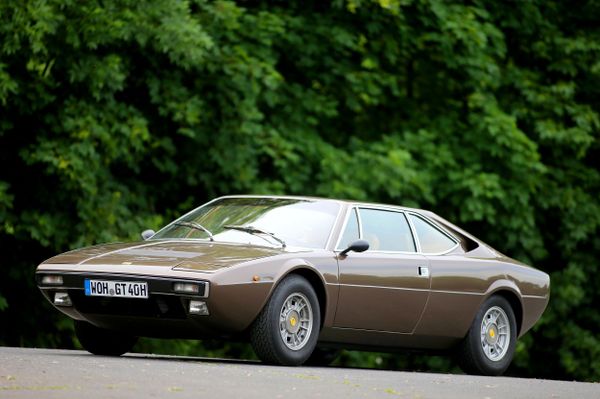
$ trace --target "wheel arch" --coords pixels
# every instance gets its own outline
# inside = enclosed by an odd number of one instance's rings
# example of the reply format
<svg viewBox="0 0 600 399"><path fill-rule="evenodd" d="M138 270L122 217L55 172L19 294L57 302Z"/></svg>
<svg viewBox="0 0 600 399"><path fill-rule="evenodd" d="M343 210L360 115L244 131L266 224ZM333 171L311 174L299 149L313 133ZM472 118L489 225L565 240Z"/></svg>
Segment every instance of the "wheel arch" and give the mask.
<svg viewBox="0 0 600 399"><path fill-rule="evenodd" d="M518 296L513 292L509 290L505 289L500 290L496 291L492 294L502 297L508 301L515 315L516 322L517 326L517 337L520 336L522 327L523 319L523 306Z"/></svg>
<svg viewBox="0 0 600 399"><path fill-rule="evenodd" d="M306 279L315 291L319 303L320 313L320 328L322 329L324 324L328 301L327 300L327 292L325 288L325 283L322 278L322 277L318 272L304 264L305 265L299 265L289 270L279 278L274 286L272 291L269 296L270 297L276 286L287 277L291 275L297 275Z"/></svg>
<svg viewBox="0 0 600 399"><path fill-rule="evenodd" d="M491 286L485 299L495 295L502 297L508 301L514 313L517 326L517 337L519 337L521 333L523 322L523 304L521 298L521 294L519 289L514 282L507 280L500 280Z"/></svg>

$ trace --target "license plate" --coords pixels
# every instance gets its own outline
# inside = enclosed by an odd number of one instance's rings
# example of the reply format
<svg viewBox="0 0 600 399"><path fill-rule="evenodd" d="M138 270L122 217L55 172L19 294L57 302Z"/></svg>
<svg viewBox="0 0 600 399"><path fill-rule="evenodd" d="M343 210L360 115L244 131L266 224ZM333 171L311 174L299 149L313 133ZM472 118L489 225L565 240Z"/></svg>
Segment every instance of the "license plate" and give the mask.
<svg viewBox="0 0 600 399"><path fill-rule="evenodd" d="M86 296L120 297L127 298L148 298L148 288L146 282L109 281L105 280L97 280L85 279L84 283L85 293Z"/></svg>

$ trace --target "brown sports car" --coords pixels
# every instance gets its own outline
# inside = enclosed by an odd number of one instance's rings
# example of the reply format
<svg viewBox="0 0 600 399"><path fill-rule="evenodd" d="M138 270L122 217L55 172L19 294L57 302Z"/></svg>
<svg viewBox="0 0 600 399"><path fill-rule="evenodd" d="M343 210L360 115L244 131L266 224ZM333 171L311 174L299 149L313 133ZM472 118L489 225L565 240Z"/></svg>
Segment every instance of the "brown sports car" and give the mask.
<svg viewBox="0 0 600 399"><path fill-rule="evenodd" d="M139 336L174 338L217 338L249 340L260 360L282 365L324 364L332 360L339 348L385 351L404 349L454 350L465 372L494 375L504 372L512 360L517 338L526 333L541 316L549 300L549 275L503 255L456 226L429 211L385 205L303 197L231 196L218 198L182 216L157 232L144 231L142 242L99 245L67 252L49 259L38 267L36 277L39 288L55 307L75 320L76 335L84 348L97 355L120 355L130 350Z"/></svg>

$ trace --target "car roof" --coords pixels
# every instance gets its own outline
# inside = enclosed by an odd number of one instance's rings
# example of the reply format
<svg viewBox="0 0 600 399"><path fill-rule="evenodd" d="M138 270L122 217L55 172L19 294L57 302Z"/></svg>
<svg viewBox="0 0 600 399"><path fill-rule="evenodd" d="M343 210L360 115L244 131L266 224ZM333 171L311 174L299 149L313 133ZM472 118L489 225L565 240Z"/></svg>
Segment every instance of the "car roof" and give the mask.
<svg viewBox="0 0 600 399"><path fill-rule="evenodd" d="M421 213L428 215L437 215L430 211L424 209L414 208L399 205L382 203L368 202L344 199L336 199L323 197L311 196L276 195L255 195L251 194L249 195L228 195L217 198L262 198L285 199L291 199L315 201L325 201L336 202L342 204L371 207L385 207Z"/></svg>

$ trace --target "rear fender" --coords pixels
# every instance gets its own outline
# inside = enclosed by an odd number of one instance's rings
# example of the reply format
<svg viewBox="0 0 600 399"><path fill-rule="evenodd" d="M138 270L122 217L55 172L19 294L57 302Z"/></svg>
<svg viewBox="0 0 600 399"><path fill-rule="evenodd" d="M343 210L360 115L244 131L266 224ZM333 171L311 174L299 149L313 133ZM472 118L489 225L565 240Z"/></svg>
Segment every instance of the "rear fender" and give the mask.
<svg viewBox="0 0 600 399"><path fill-rule="evenodd" d="M506 279L501 279L492 283L486 292L484 298L486 300L493 295L500 295L506 298L513 308L517 326L518 334L520 336L522 331L524 307L521 290L519 288L513 281Z"/></svg>

